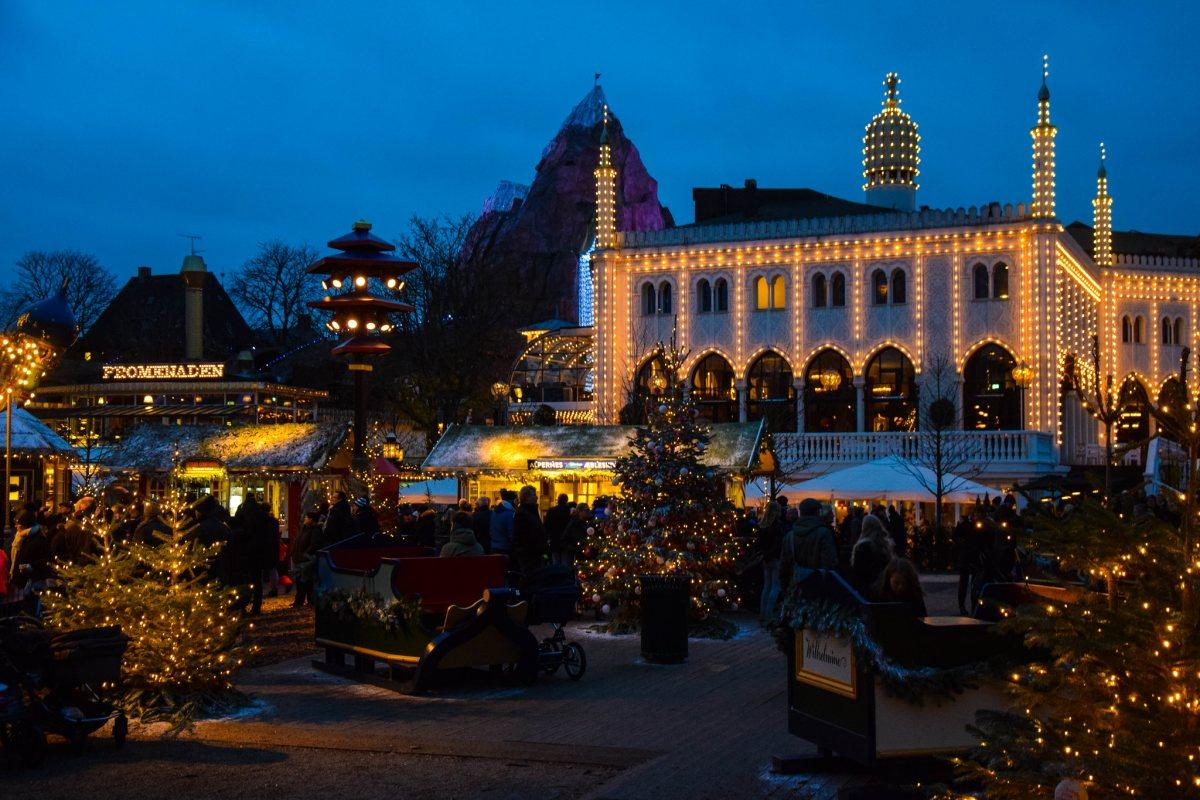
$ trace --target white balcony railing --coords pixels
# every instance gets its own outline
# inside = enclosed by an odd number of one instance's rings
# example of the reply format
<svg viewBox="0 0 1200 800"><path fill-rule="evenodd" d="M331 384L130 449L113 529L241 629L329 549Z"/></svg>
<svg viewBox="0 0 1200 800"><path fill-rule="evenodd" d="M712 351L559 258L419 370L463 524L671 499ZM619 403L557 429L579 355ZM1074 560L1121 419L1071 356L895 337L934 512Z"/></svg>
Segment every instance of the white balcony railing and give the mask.
<svg viewBox="0 0 1200 800"><path fill-rule="evenodd" d="M804 470L811 465L852 465L890 456L914 459L928 459L933 448L932 434L919 432L806 433L774 434L772 438L773 450L782 470ZM952 453L955 460L967 460L983 465L1023 467L1029 469L1054 469L1057 465L1051 434L1035 431L945 431L943 435L943 453Z"/></svg>

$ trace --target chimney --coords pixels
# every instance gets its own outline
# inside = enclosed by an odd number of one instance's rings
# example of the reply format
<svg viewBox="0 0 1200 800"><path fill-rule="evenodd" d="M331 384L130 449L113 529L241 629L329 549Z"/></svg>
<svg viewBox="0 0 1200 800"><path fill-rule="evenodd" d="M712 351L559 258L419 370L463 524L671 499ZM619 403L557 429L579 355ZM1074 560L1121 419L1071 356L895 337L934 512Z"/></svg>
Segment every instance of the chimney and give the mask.
<svg viewBox="0 0 1200 800"><path fill-rule="evenodd" d="M151 267L142 265L137 268L137 277L140 279L148 279L151 275Z"/></svg>
<svg viewBox="0 0 1200 800"><path fill-rule="evenodd" d="M184 356L186 361L198 361L203 359L203 289L207 270L203 258L195 253L184 257L180 273L185 285L184 318L185 347Z"/></svg>

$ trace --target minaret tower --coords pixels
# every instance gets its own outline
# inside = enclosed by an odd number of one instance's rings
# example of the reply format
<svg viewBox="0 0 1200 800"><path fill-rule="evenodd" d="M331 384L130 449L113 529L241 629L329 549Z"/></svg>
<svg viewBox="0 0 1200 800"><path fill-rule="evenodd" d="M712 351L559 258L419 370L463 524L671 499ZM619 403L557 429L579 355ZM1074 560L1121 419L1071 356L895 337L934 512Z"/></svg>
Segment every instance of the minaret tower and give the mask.
<svg viewBox="0 0 1200 800"><path fill-rule="evenodd" d="M1098 267L1110 267L1114 264L1112 236L1112 199L1108 192L1107 174L1105 165L1106 155L1105 145L1100 142L1100 161L1097 177L1097 193L1092 202L1094 212L1093 235L1093 259Z"/></svg>
<svg viewBox="0 0 1200 800"><path fill-rule="evenodd" d="M603 107L603 124L600 140L599 164L594 173L596 184L596 249L601 250L612 249L617 246L616 197L617 171L612 162L612 150L609 138L608 121L608 105Z"/></svg>
<svg viewBox="0 0 1200 800"><path fill-rule="evenodd" d="M863 139L863 169L865 200L869 204L902 211L911 211L915 209L920 146L920 138L917 125L908 114L900 109L899 87L900 79L896 73L888 73L885 79L885 94L882 110L874 116L866 127Z"/></svg>
<svg viewBox="0 0 1200 800"><path fill-rule="evenodd" d="M1050 94L1047 83L1048 73L1048 55L1043 55L1043 82L1038 94L1038 122L1031 130L1033 142L1033 191L1031 209L1031 215L1035 218L1045 218L1050 219L1056 217L1055 202L1055 138L1057 130L1050 120Z"/></svg>

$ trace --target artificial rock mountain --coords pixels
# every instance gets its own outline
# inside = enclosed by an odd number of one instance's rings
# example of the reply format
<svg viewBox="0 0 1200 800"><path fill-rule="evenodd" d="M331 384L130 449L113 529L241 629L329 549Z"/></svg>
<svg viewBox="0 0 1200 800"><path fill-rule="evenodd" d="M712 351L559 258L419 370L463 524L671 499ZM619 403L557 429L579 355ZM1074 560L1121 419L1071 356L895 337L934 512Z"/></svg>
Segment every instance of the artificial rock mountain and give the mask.
<svg viewBox="0 0 1200 800"><path fill-rule="evenodd" d="M598 161L605 95L598 84L576 105L552 141L544 148L531 186L503 181L485 204L468 237L463 257L483 258L490 268L512 275L525 323L551 318L578 320L578 261L594 239L595 201L595 171ZM625 136L621 123L609 109L609 138L618 175L617 226L619 230L657 230L674 225L670 213L658 200L656 180L649 175L633 142Z"/></svg>

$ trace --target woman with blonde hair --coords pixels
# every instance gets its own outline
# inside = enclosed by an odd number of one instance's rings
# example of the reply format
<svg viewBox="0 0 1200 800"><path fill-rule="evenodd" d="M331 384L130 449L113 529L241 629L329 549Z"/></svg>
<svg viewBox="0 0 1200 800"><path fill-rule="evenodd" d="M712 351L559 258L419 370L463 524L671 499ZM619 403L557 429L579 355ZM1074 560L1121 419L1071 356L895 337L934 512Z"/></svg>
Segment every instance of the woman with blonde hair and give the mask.
<svg viewBox="0 0 1200 800"><path fill-rule="evenodd" d="M863 519L859 540L855 543L851 556L851 576L856 588L866 596L868 600L878 600L882 593L882 580L884 571L894 557L894 545L882 520L874 514L867 514Z"/></svg>

